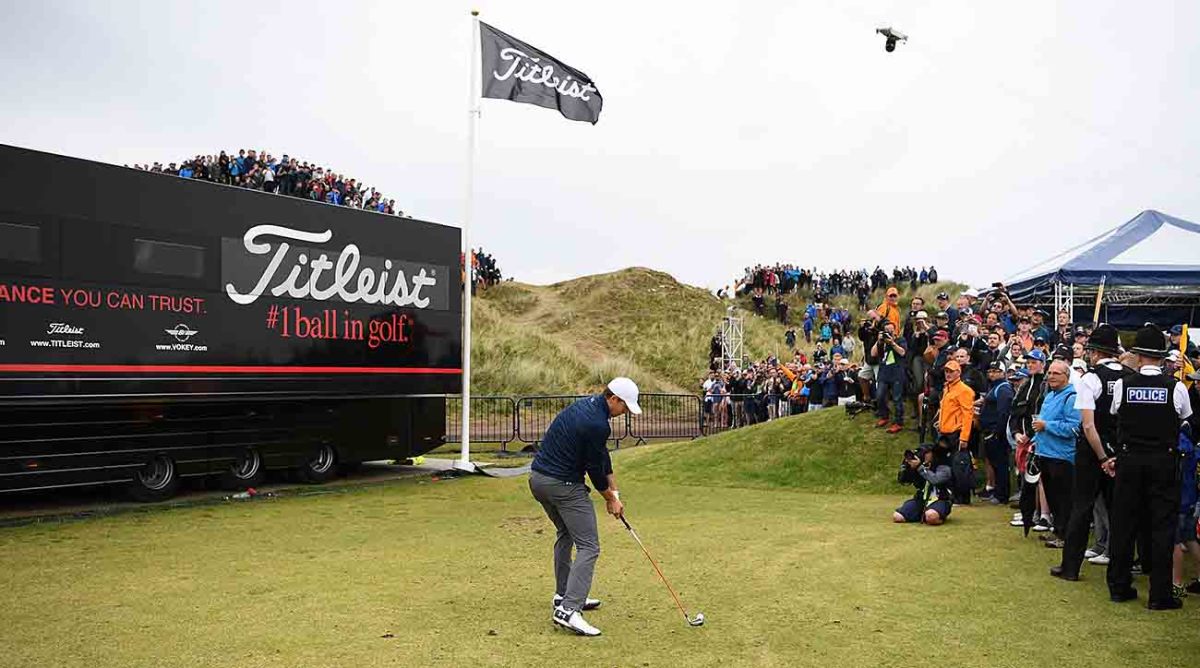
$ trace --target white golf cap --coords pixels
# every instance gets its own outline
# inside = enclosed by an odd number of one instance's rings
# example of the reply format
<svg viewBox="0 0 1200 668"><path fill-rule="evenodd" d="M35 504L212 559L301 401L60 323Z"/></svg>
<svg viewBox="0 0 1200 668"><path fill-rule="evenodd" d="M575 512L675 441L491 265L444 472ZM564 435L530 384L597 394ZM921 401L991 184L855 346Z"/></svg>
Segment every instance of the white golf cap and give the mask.
<svg viewBox="0 0 1200 668"><path fill-rule="evenodd" d="M638 403L639 390L636 384L630 379L626 377L616 377L608 384L607 389L614 395L623 400L634 415L640 415L642 411Z"/></svg>

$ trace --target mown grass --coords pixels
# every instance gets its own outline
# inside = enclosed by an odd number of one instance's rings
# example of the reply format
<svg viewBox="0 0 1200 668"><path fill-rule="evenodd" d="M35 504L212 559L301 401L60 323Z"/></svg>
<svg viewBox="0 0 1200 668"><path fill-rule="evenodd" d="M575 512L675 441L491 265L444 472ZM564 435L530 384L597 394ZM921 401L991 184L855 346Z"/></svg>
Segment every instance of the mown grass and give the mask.
<svg viewBox="0 0 1200 668"><path fill-rule="evenodd" d="M868 411L852 419L839 407L781 419L753 427L726 432L678 447L649 446L631 454L624 462L623 470L674 484L719 487L747 487L845 493L889 493L898 490L895 477L903 451L917 446L917 436L909 431L894 435L870 427L875 419Z"/></svg>
<svg viewBox="0 0 1200 668"><path fill-rule="evenodd" d="M688 628L636 545L610 517L600 520L602 552L594 591L606 604L588 616L605 634L584 640L555 629L549 620L551 526L520 479L469 478L442 482L414 481L335 493L0 530L6 604L0 612L0 665L75 667L540 665L673 666L855 666L1185 665L1196 657L1196 606L1175 614L1149 613L1141 604L1110 605L1104 595L1101 570L1087 569L1082 583L1062 583L1044 573L1057 554L1007 526L1002 508L957 508L945 527L895 526L887 518L905 490L888 494L815 494L750 479L751 487L682 483L670 471L716 443L730 448L728 470L745 467L743 444L716 439L619 452L614 460L631 520L691 611L706 612L706 627ZM781 450L814 447L798 438L780 443ZM770 425L745 431L747 444L756 440ZM810 417L778 423L798 431Z"/></svg>
<svg viewBox="0 0 1200 668"><path fill-rule="evenodd" d="M785 326L770 318L754 316L749 298L723 302L705 290L679 283L667 273L641 268L631 268L607 274L588 276L546 287L507 282L480 292L473 304L473 388L476 393L506 395L576 393L596 391L615 375L634 377L643 391L696 393L707 370L708 345L730 305L737 305L745 321L744 354L757 361L772 354L790 358L784 339ZM808 290L787 297L798 333L804 307L812 298ZM943 289L955 296L962 287L952 282L920 287L915 291L932 304L934 294ZM853 296L833 298L834 305L848 307L857 314ZM901 291L901 306L906 310L914 293L904 286ZM872 294L872 306L882 300L882 291ZM811 351L801 336L798 348ZM773 298L769 298L768 311L773 312Z"/></svg>

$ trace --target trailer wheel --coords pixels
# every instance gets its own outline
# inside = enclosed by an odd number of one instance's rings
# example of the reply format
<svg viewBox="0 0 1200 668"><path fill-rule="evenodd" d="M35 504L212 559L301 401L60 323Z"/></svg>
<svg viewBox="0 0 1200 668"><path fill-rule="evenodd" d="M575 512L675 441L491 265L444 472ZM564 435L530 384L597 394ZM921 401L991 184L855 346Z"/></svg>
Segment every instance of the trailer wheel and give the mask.
<svg viewBox="0 0 1200 668"><path fill-rule="evenodd" d="M236 459L221 476L220 481L221 486L227 489L241 490L261 484L265 476L265 469L262 465L261 455L255 447L248 447L239 451Z"/></svg>
<svg viewBox="0 0 1200 668"><path fill-rule="evenodd" d="M175 462L165 455L157 455L136 472L128 487L129 495L137 501L148 502L165 500L174 496L179 486L179 479L176 473Z"/></svg>
<svg viewBox="0 0 1200 668"><path fill-rule="evenodd" d="M312 457L300 468L300 473L303 480L310 483L323 483L333 478L337 473L337 457L335 447L331 444L326 443L320 445L314 452Z"/></svg>

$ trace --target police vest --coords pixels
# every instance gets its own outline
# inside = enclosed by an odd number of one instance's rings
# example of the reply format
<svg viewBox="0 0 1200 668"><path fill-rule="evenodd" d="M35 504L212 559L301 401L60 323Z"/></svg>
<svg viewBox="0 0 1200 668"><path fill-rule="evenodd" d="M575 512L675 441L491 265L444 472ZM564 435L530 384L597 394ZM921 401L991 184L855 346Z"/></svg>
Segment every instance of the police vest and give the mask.
<svg viewBox="0 0 1200 668"><path fill-rule="evenodd" d="M1110 368L1105 364L1101 364L1091 370L1101 381L1102 392L1095 402L1095 410L1094 421L1102 443L1106 445L1115 445L1118 434L1117 425L1117 417L1111 414L1111 406L1113 398L1113 389L1116 382L1124 377L1128 373L1125 368L1120 366L1115 370Z"/></svg>
<svg viewBox="0 0 1200 668"><path fill-rule="evenodd" d="M1123 394L1118 412L1120 443L1132 450L1165 452L1177 445L1180 422L1173 403L1173 393L1176 380L1164 374L1152 375L1137 373L1123 379Z"/></svg>

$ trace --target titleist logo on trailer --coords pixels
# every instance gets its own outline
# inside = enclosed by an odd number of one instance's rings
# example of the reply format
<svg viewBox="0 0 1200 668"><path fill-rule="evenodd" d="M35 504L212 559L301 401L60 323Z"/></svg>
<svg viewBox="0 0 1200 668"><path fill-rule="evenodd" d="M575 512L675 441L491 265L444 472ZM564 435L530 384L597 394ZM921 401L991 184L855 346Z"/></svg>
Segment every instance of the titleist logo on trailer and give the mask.
<svg viewBox="0 0 1200 668"><path fill-rule="evenodd" d="M355 243L347 243L332 261L328 252L311 246L293 246L291 242L310 244L326 244L334 238L331 229L316 233L275 225L258 225L248 229L241 240L226 238L222 239L222 278L228 298L239 305L252 304L261 296L300 298L322 301L333 300L390 306L407 306L421 309L444 310L448 308L448 282L453 278L445 266L425 265L364 255Z"/></svg>
<svg viewBox="0 0 1200 668"><path fill-rule="evenodd" d="M65 323L50 323L46 334L51 335L61 334L70 335L82 335L86 332L84 328Z"/></svg>

